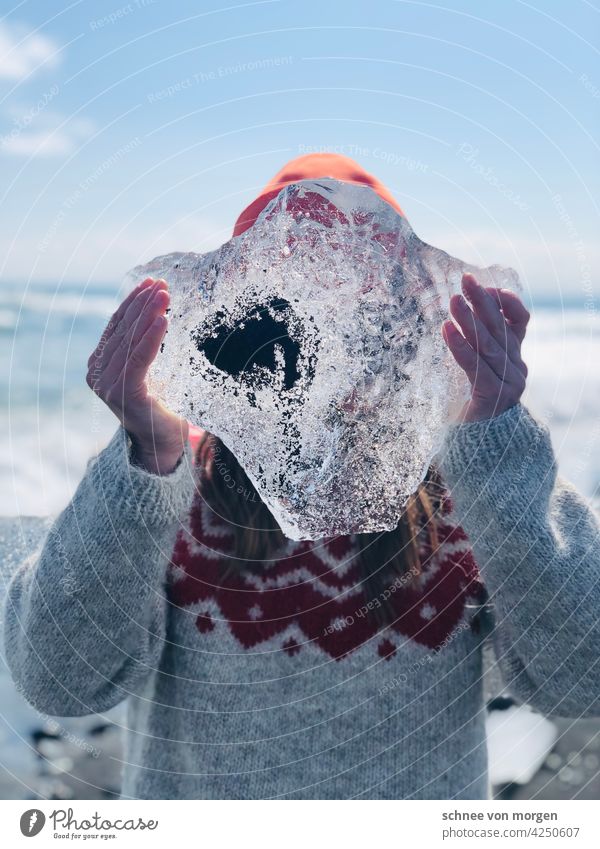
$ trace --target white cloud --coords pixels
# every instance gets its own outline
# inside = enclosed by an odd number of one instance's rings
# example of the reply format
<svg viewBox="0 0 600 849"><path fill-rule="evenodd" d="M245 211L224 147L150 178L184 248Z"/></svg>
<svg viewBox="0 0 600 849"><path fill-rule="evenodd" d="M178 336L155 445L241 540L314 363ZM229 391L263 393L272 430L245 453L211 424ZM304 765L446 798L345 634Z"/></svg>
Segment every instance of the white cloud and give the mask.
<svg viewBox="0 0 600 849"><path fill-rule="evenodd" d="M42 131L24 134L11 138L10 136L0 142L0 148L3 153L20 156L29 156L34 155L43 157L68 154L74 149L73 140L66 132L58 132Z"/></svg>
<svg viewBox="0 0 600 849"><path fill-rule="evenodd" d="M93 123L87 119L79 119L71 120L65 123L65 116L54 112L44 114L36 117L35 126L29 126L25 129L21 129L18 120L14 122L12 128L0 136L0 154L27 157L31 156L42 157L65 156L75 151L81 142L92 134L95 128Z"/></svg>
<svg viewBox="0 0 600 849"><path fill-rule="evenodd" d="M43 64L47 67L55 67L59 61L58 45L50 38L37 32L32 32L22 25L10 25L5 22L0 21L0 78L20 81Z"/></svg>

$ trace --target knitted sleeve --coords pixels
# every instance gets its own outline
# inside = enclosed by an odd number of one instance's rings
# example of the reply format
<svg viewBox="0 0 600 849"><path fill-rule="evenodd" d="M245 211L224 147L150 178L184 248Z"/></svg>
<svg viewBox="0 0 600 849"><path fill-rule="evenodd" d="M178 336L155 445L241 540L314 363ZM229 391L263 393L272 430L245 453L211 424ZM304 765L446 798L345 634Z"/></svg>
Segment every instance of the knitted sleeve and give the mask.
<svg viewBox="0 0 600 849"><path fill-rule="evenodd" d="M555 460L548 431L520 404L488 421L455 425L450 429L440 459L441 470L450 489L458 521L467 532L495 610L495 648L507 687L520 699L548 714L574 717L600 715L600 527L597 517L571 485L557 478Z"/></svg>
<svg viewBox="0 0 600 849"><path fill-rule="evenodd" d="M157 664L164 638L166 611L164 581L181 513L192 501L194 483L189 446L177 468L168 476L153 475L130 463L131 442L123 428L119 429L105 450L91 461L73 499L51 527L40 553L29 558L12 578L5 603L5 648L7 660L18 688L37 709L52 715L82 715L109 709L141 685Z"/></svg>

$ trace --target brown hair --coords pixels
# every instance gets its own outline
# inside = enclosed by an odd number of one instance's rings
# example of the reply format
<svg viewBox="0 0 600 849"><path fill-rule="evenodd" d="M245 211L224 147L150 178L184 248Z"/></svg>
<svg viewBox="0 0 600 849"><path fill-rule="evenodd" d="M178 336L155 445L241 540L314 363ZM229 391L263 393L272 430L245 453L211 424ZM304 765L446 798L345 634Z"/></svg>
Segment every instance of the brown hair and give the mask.
<svg viewBox="0 0 600 849"><path fill-rule="evenodd" d="M231 526L233 537L233 549L223 576L243 568L257 569L263 561L275 560L285 543L286 538L239 463L222 441L205 431L197 448L197 460L204 473L201 477L200 489L202 497L215 514ZM441 507L444 489L436 469L430 468L423 482L407 502L405 509L395 530L387 532L356 534L359 562L365 595L369 600L382 596L384 590L398 578L407 586L420 575L423 563L423 550L429 556L437 550L438 544L436 515ZM382 624L389 618L390 612L384 603L373 611Z"/></svg>

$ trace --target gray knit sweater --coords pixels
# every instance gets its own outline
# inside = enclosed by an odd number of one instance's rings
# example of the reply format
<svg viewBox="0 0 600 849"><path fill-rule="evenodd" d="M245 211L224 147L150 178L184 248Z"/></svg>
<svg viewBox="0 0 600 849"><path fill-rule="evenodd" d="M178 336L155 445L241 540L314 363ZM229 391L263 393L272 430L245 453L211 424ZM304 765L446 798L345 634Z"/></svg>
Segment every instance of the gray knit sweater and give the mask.
<svg viewBox="0 0 600 849"><path fill-rule="evenodd" d="M176 534L188 534L189 546L197 545L186 522L196 483L189 450L173 474L159 478L131 464L129 438L120 428L107 448L92 462L71 503L54 523L40 553L25 563L11 580L5 612L6 654L15 680L34 707L56 716L102 712L127 698L128 720L123 796L142 798L486 798L488 791L482 684L482 646L490 631L471 625L477 601L472 580L458 580L442 598L434 587L444 585L444 556L470 556L464 533L448 533L422 582L423 594L404 615L410 625L382 641L381 632L343 651L331 651L354 621L361 628L367 620L359 591L348 579L348 558L330 556L323 575L296 570L289 591L307 582L332 604L354 598L355 613L311 636L291 614L280 627L256 626L261 639L244 638L251 621L240 624L241 613L223 609L199 579L170 564ZM600 714L599 660L600 552L598 520L571 486L556 479L556 466L548 433L520 404L493 420L452 427L438 462L452 494L454 523L466 531L494 610L491 631L505 682L514 695L545 713L576 717ZM270 576L266 566L262 585L253 587L248 617L260 621L256 592L277 592L289 577ZM192 581L191 595L169 594L169 581L179 588ZM216 544L205 556L219 562Z"/></svg>

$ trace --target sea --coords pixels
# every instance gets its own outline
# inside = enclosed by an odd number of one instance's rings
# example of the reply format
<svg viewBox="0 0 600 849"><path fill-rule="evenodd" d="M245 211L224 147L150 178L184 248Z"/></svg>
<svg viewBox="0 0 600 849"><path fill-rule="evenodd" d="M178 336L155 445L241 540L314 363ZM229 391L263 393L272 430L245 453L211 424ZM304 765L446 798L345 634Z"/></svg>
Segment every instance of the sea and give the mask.
<svg viewBox="0 0 600 849"><path fill-rule="evenodd" d="M88 459L103 448L116 428L116 420L85 384L86 362L109 318L125 293L113 285L3 283L0 310L0 516L53 516L67 504L83 474ZM524 402L550 426L560 472L590 498L594 498L600 482L600 339L598 315L592 302L539 300L532 303L533 316L523 351L529 370L529 385Z"/></svg>

